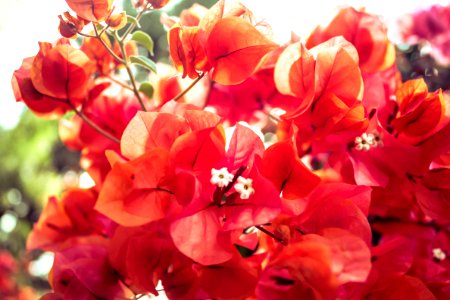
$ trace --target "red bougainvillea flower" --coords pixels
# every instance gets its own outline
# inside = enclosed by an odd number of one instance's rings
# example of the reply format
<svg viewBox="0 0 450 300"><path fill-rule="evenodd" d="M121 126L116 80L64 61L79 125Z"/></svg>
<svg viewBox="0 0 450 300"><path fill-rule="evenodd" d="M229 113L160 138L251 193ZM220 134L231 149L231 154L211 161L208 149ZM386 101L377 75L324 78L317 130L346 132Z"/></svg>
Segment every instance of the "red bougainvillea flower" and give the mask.
<svg viewBox="0 0 450 300"><path fill-rule="evenodd" d="M110 243L109 250L109 258L111 264L135 293L151 293L158 296L156 288L157 281L167 272L171 265L174 268L181 255L173 245L168 230L168 225L166 221L158 221L145 226L135 227L123 227L119 226L115 231Z"/></svg>
<svg viewBox="0 0 450 300"><path fill-rule="evenodd" d="M113 76L113 73L117 70L124 66L113 58L113 57L106 49L99 40L100 39L89 37L84 38L80 49L88 56L92 63L96 65L96 70L100 75ZM105 44L110 48L112 48L114 52L117 56L122 58L122 54L118 43L111 44L111 42L106 35L102 35L102 39ZM138 52L136 43L131 40L125 42L125 51L128 56L133 55L137 55L137 51Z"/></svg>
<svg viewBox="0 0 450 300"><path fill-rule="evenodd" d="M295 115L300 114L310 107L315 95L315 83L316 79L315 74L315 60L312 54L305 47L302 43L298 42L287 46L280 55L275 66L274 75L276 86L280 93L297 97L302 100L301 104L292 112L289 112L288 115Z"/></svg>
<svg viewBox="0 0 450 300"><path fill-rule="evenodd" d="M428 93L427 85L423 79L408 80L400 86L396 93L396 97L398 106L398 111L391 124L399 134L403 134L409 137L422 137L428 135L435 129L442 120L445 112L444 98L441 89L433 93Z"/></svg>
<svg viewBox="0 0 450 300"><path fill-rule="evenodd" d="M264 153L262 163L262 174L271 181L278 189L284 199L297 199L307 196L320 182L320 178L314 174L299 160L293 147L293 146L285 142L280 142L269 147ZM301 186L298 182L302 182Z"/></svg>
<svg viewBox="0 0 450 300"><path fill-rule="evenodd" d="M165 217L178 211L178 203L175 201L173 188L171 183L173 176L173 171L169 164L167 150L160 148L155 148L138 158L126 163L116 162L107 176L95 207L95 209L120 224L126 226L139 226Z"/></svg>
<svg viewBox="0 0 450 300"><path fill-rule="evenodd" d="M73 189L65 192L59 200L54 197L50 197L37 223L34 225L33 230L28 237L27 242L27 250L40 249L49 251L55 251L67 240L72 237L79 236L87 236L93 234L105 234L109 231L107 226L109 221L93 209L97 198L97 194L94 190Z"/></svg>
<svg viewBox="0 0 450 300"><path fill-rule="evenodd" d="M427 172L420 180L416 186L416 195L418 203L424 212L434 220L435 220L439 223L447 225L450 224L450 221L448 217L450 213L450 168L440 168L438 169L433 169Z"/></svg>
<svg viewBox="0 0 450 300"><path fill-rule="evenodd" d="M108 245L107 240L97 237L92 237L88 239L83 239L79 238L74 240L64 248L56 252L53 266L49 276L49 281L51 286L55 292L55 296L60 295L65 299L96 299L100 298L109 299L113 299L131 297L130 293L121 283L116 273L112 268L108 260Z"/></svg>
<svg viewBox="0 0 450 300"><path fill-rule="evenodd" d="M430 55L440 64L448 66L450 63L450 55L448 46L450 39L449 33L450 31L450 25L447 21L450 15L450 10L448 5L434 5L404 16L399 21L399 26L403 40L410 44L415 44L425 42L431 46Z"/></svg>
<svg viewBox="0 0 450 300"><path fill-rule="evenodd" d="M54 47L51 43L40 42L40 52L34 57L25 59L20 69L15 71L12 80L12 84L15 96L17 101L24 101L27 106L34 112L39 115L46 117L53 117L62 115L67 111L81 104L88 92L93 71L92 65L85 53L70 46L67 40L60 39Z"/></svg>
<svg viewBox="0 0 450 300"><path fill-rule="evenodd" d="M137 158L149 150L160 147L169 150L176 139L181 135L187 132L203 129L216 126L220 121L220 117L212 113L199 110L192 106L187 106L186 109L178 114L169 113L169 106L173 103L169 103L162 107L160 112L139 112L129 123L122 136L121 145L122 154L129 159ZM172 124L169 126L166 124Z"/></svg>
<svg viewBox="0 0 450 300"><path fill-rule="evenodd" d="M273 77L273 68L265 68L265 67L248 78L240 84L226 86L215 82L211 83L207 99L205 99L206 109L211 109L216 113L222 117L226 124L235 124L236 122L243 121L253 125L261 126L267 123L267 111L274 107L283 109L287 111L292 111L296 109L299 103L298 98L280 94L276 88Z"/></svg>
<svg viewBox="0 0 450 300"><path fill-rule="evenodd" d="M387 30L385 26L378 17L362 11L358 11L353 8L349 7L341 10L327 26L320 26L315 29L308 39L306 44L307 48L311 48L333 37L342 36L356 47L359 55L359 61L361 69L365 72L371 72L382 71L392 66L395 61L395 50L394 45L387 39Z"/></svg>
<svg viewBox="0 0 450 300"><path fill-rule="evenodd" d="M287 111L283 118L292 119L303 114L309 109L313 119L322 118L314 115L314 110L321 115L326 114L324 121L332 115L340 116L332 109L328 109L329 104L317 109L318 102L329 102L325 99L335 98L331 102L338 108L345 106L350 107L356 105L363 97L363 83L360 70L358 66L358 55L353 45L341 37L336 37L316 46L312 49L308 50L299 42L289 46L281 52L275 65L274 77L277 88L282 94L290 95L300 99L299 105L291 111ZM320 124L314 124L314 128L321 127L323 122L317 119Z"/></svg>
<svg viewBox="0 0 450 300"><path fill-rule="evenodd" d="M369 249L362 240L344 230L338 229L328 229L323 231L322 235L308 234L301 237L296 241L281 249L281 251L273 257L260 277L256 291L257 299L336 299L338 287L343 284L350 282L364 282L369 274L371 266Z"/></svg>
<svg viewBox="0 0 450 300"><path fill-rule="evenodd" d="M112 7L113 0L66 0L66 2L71 9L80 17L88 21L93 22L99 22L103 20L110 15Z"/></svg>
<svg viewBox="0 0 450 300"><path fill-rule="evenodd" d="M83 112L88 118L95 119L98 126L119 140L128 123L140 108L139 104L133 93L117 84L105 79L97 79L94 86L91 90L88 97L83 106ZM97 184L97 188L100 188L102 183L110 169L110 166L105 155L105 149L114 150L119 152L119 145L100 134L83 121L79 116L74 115L71 119L60 119L59 130L60 138L67 147L82 152L81 165L86 169Z"/></svg>
<svg viewBox="0 0 450 300"><path fill-rule="evenodd" d="M198 72L211 71L211 78L219 83L228 85L242 82L252 74L265 54L276 48L276 44L272 42L246 20L239 17L247 11L242 5L238 4L234 7L224 12L224 1L218 1L201 20L198 26L188 27L178 24L174 25L169 31L169 49L174 64L178 71L191 78L195 78L199 76Z"/></svg>
<svg viewBox="0 0 450 300"><path fill-rule="evenodd" d="M13 299L12 297L16 296L16 284L14 280L14 275L17 271L17 266L16 262L10 253L4 250L0 250L0 294L9 299Z"/></svg>
<svg viewBox="0 0 450 300"><path fill-rule="evenodd" d="M378 276L372 276L377 279L376 284L372 290L375 291L387 286L389 290L385 293L393 292L397 293L397 289L407 294L412 293L388 284L394 280L388 280L404 274L408 276L409 285L413 285L415 290L423 290L423 294L429 297L433 293L435 298L423 298L426 299L446 299L450 294L450 290L447 285L450 280L449 263L447 256L450 250L450 237L445 227L436 226L428 222L421 223L405 222L394 220L387 222L382 219L374 219L373 228L381 237L379 241L380 245L372 250L373 255L377 257L374 264L375 270ZM392 257L383 256L389 250Z"/></svg>
<svg viewBox="0 0 450 300"><path fill-rule="evenodd" d="M307 233L320 233L321 230L332 227L341 228L359 237L368 245L370 245L372 235L367 218L369 211L371 188L363 186L358 186L341 183L324 183L320 185L308 196L304 210L297 216L292 219L290 225Z"/></svg>
<svg viewBox="0 0 450 300"><path fill-rule="evenodd" d="M85 53L72 47L63 41L53 46L52 44L41 42L39 52L34 59L30 74L33 85L40 93L60 99L67 99L74 102L74 105L78 104L87 94L92 70L89 59Z"/></svg>
<svg viewBox="0 0 450 300"><path fill-rule="evenodd" d="M12 79L12 85L16 101L23 101L32 112L41 117L48 118L55 118L64 115L67 111L71 110L71 108L66 101L42 94L34 86L32 82L30 73L34 58L33 56L28 58L24 59L20 68L14 72Z"/></svg>
<svg viewBox="0 0 450 300"><path fill-rule="evenodd" d="M174 163L180 175L191 179L196 188L184 202L184 209L171 225L171 235L176 247L185 255L202 264L208 265L221 263L230 260L236 251L232 244L236 234L241 232L245 228L266 223L275 217L280 211L280 202L279 193L267 178L261 175L256 162L262 155L264 147L259 137L249 129L238 124L230 141L229 149L225 152L225 141L216 128L185 134L176 140L171 150ZM200 236L196 234L198 230L204 233Z"/></svg>
<svg viewBox="0 0 450 300"><path fill-rule="evenodd" d="M338 150L345 150L345 145L353 140L355 136L360 134L368 127L368 122L365 109L361 101L363 96L363 82L358 63L358 55L354 46L341 37L335 37L309 50L299 43L287 47L280 55L275 65L275 82L280 92L297 97L300 101L298 107L287 111L282 117L283 121L278 124L279 136L282 140L294 138L300 157L307 153L314 154Z"/></svg>

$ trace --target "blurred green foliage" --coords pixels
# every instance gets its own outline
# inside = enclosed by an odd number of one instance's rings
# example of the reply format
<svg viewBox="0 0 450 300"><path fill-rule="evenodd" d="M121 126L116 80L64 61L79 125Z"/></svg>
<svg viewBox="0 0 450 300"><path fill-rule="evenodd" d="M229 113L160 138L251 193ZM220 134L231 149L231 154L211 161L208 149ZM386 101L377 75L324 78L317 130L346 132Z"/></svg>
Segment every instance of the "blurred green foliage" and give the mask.
<svg viewBox="0 0 450 300"><path fill-rule="evenodd" d="M46 121L35 116L29 111L24 112L18 125L13 129L5 130L0 127L0 238L1 249L5 249L13 255L19 264L19 273L16 280L21 284L45 288L47 285L46 278L34 278L28 274L26 266L31 261L41 253L33 253L27 254L25 250L26 239L33 225L37 220L48 195L60 195L62 188L62 175L69 169L78 170L78 154L68 151L60 142L58 138L58 120Z"/></svg>

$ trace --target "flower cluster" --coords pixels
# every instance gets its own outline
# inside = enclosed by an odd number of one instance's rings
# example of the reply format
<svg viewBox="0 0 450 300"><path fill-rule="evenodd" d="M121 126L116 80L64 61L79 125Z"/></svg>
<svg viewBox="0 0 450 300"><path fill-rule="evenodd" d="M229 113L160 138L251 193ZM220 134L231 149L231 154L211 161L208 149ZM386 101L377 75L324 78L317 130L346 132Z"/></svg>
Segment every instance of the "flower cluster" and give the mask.
<svg viewBox="0 0 450 300"><path fill-rule="evenodd" d="M140 13L129 20L121 36L115 24L122 14L113 14L111 0L80 1L66 0L76 17L66 14L59 29L64 37L69 29L85 37L79 50L72 47L67 40L42 44L38 55L26 59L12 77L16 98L42 117L61 116L70 110L76 113L60 121L60 136L67 147L81 151L81 165L96 182L91 189L73 188L49 200L28 239L27 247L56 253L49 281L53 290L41 299L136 299L143 295L158 295L160 282L169 299L446 299L450 297L450 116L446 103L449 97L441 90L430 92L422 78L402 82L395 64L395 46L387 39L387 29L378 17L349 7L341 9L329 24L317 27L305 41L294 38L281 46L272 41L268 23L260 22L244 4L220 0L209 9L196 5L183 11L179 19L163 16L161 21L168 26L169 52L178 76L158 74L152 82L138 82L133 73L133 64L152 72L163 69L148 57L136 55L136 43L152 52L152 39L143 31L133 31L145 13L163 6L169 1L134 1ZM124 68L129 77L125 80L115 70ZM87 24L92 22L94 33L85 33Z"/></svg>

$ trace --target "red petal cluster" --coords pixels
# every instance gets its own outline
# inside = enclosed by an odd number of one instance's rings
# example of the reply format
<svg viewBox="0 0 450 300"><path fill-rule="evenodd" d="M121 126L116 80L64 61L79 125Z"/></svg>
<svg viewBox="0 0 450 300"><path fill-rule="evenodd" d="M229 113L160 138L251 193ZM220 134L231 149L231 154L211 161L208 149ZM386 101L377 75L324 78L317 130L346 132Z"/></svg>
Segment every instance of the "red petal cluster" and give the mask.
<svg viewBox="0 0 450 300"><path fill-rule="evenodd" d="M256 21L251 12L241 4L220 0L209 10L197 5L182 13L179 22L163 15L163 22L170 27L168 34L170 55L180 77L194 79L188 83L176 77L159 75L149 111L140 111L137 99L113 73L119 67L102 47L111 45L109 40L85 39L81 51L62 43L54 46L43 42L38 56L26 60L13 79L16 96L39 114L60 115L83 103L77 115L60 121L60 133L64 144L82 152L81 164L97 182L93 189L69 189L59 198L51 197L28 239L28 249L38 248L55 252L55 261L49 280L54 291L41 299L119 299L159 294L158 284L162 284L165 294L171 299L444 299L450 298L450 220L450 119L445 91L430 91L422 78L401 82L395 63L394 46L387 38L386 29L378 17L350 8L341 9L328 26L317 27L304 43L295 38L281 47L269 40L265 24ZM112 1L67 1L79 17L96 23L109 17ZM150 3L157 9L168 1L136 1L139 6ZM96 63L97 79L90 85L92 60ZM190 95L180 94L188 84L198 84ZM94 120L98 130L87 124L88 120Z"/></svg>
<svg viewBox="0 0 450 300"><path fill-rule="evenodd" d="M56 117L61 115L79 105L84 101L91 83L91 76L93 72L92 64L87 55L82 51L71 47L66 40L61 40L55 45L45 42L40 43L40 51L36 56L24 59L21 68L15 71L12 80L12 84L16 101L23 101L32 111L41 116L46 117Z"/></svg>

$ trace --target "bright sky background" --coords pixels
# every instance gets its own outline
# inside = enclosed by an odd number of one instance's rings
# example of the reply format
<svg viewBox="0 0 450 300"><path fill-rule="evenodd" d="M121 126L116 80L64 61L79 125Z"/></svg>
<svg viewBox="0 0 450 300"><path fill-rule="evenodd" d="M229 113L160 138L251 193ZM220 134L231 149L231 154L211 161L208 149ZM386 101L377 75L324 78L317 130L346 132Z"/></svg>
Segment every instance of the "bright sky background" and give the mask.
<svg viewBox="0 0 450 300"><path fill-rule="evenodd" d="M11 128L18 122L19 116L24 106L20 103L15 103L10 82L13 71L19 68L23 58L35 55L38 51L38 41L53 41L59 37L57 30L58 24L58 15L68 9L64 0L0 0L0 39L1 43L0 52L0 126ZM310 30L330 16L336 6L344 4L352 4L358 7L365 6L369 12L382 15L388 24L395 25L396 17L420 7L425 7L433 3L449 4L449 1L437 0L315 0L305 1L301 0L241 0L258 15L264 16L273 25L275 32L278 36L279 41L284 41L289 37L290 27L299 34L305 36Z"/></svg>

